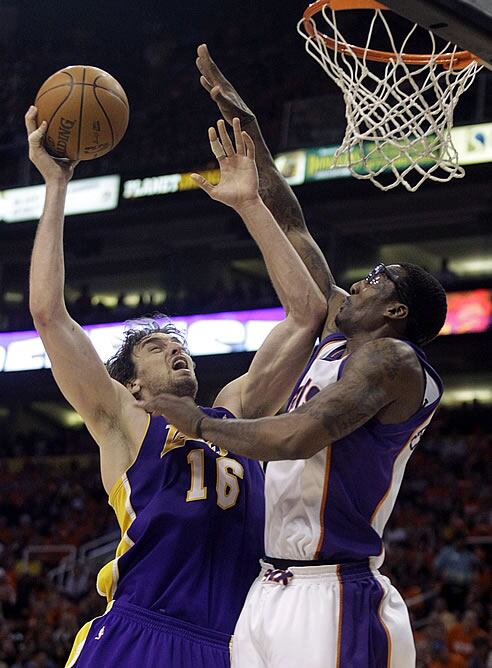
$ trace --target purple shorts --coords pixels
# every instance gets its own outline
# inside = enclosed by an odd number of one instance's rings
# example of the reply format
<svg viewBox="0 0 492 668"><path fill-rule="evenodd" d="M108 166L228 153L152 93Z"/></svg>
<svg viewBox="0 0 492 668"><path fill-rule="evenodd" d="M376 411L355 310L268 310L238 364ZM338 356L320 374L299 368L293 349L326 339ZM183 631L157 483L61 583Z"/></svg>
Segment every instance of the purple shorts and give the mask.
<svg viewBox="0 0 492 668"><path fill-rule="evenodd" d="M79 640L79 635L66 668L146 668L230 668L230 636L213 630L206 629L127 603L123 604L116 601L110 611L92 622L84 640Z"/></svg>

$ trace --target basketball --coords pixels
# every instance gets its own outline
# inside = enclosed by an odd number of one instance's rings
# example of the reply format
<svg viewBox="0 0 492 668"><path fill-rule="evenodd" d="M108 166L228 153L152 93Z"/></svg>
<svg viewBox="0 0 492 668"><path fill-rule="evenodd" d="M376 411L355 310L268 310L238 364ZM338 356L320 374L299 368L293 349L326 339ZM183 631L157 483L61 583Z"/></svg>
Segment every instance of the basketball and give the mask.
<svg viewBox="0 0 492 668"><path fill-rule="evenodd" d="M44 82L38 92L34 103L38 110L38 122L47 121L46 148L55 157L73 160L90 160L103 156L116 146L125 134L129 118L129 107L127 97L123 88L113 76L97 67L77 65L65 68L55 73Z"/></svg>

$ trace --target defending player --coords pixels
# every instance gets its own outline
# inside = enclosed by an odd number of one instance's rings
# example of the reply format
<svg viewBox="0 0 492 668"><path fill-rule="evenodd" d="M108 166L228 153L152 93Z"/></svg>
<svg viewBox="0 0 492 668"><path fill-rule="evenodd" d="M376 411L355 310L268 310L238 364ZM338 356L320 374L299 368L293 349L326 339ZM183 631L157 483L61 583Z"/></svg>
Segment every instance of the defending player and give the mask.
<svg viewBox="0 0 492 668"><path fill-rule="evenodd" d="M194 407L192 400L165 395L141 404L145 409L168 417L185 432L199 435L242 455L269 461L266 474L266 508L265 559L260 576L253 585L235 631L233 646L233 666L241 668L414 668L415 650L407 609L396 589L377 571L384 559L383 531L392 510L408 460L432 418L442 395L442 382L419 348L438 335L446 316L446 298L443 288L429 273L414 265L404 263L387 267L380 263L366 278L354 284L334 320L329 313L324 336L290 397L287 414L271 418L225 423L206 417ZM207 87L215 98L220 93L222 105L247 107L203 50L199 69L207 68L206 84L213 77L216 85ZM294 229L307 238L296 211Z"/></svg>
<svg viewBox="0 0 492 668"><path fill-rule="evenodd" d="M406 464L432 418L442 395L442 383L419 348L437 335L445 320L446 300L444 291L436 279L417 266L404 263L390 266L379 265L364 279L354 284L335 321L339 329L322 340L290 398L288 415L227 423L206 417L193 406L193 401L163 395L142 404L145 409L165 416L186 433L200 436L241 455L269 461L266 474L265 562L260 576L253 585L235 631L233 646L233 666L252 668L296 668L301 665L316 668L414 668L415 652L407 608L395 588L377 570L384 560L383 532L399 491Z"/></svg>
<svg viewBox="0 0 492 668"><path fill-rule="evenodd" d="M30 282L30 310L51 361L53 374L63 394L84 419L100 449L102 481L123 533L114 561L103 568L98 577L98 591L108 599L105 615L85 625L78 635L66 667L149 668L160 664L177 668L217 668L229 666L229 640L249 586L254 577L263 542L263 472L256 462L233 456L209 443L181 433L161 417L149 417L136 400L149 400L164 391L192 398L198 390L193 365L181 336L172 325L130 330L121 349L105 368L85 333L67 312L64 300L63 226L66 191L75 166L54 161L42 147L46 125L36 128L36 109L31 107L26 116L31 159L46 180L46 198L33 249ZM214 128L209 131L212 149L220 162L221 182L213 188L197 176L199 183L214 198L236 209L261 249L274 248L276 252L266 259L268 270L287 313L256 354L248 373L226 386L206 414L220 419L273 414L280 408L307 359L326 313L326 302L294 250L259 197L253 145L236 118L234 125L235 147L228 136L223 121L218 124L220 140Z"/></svg>

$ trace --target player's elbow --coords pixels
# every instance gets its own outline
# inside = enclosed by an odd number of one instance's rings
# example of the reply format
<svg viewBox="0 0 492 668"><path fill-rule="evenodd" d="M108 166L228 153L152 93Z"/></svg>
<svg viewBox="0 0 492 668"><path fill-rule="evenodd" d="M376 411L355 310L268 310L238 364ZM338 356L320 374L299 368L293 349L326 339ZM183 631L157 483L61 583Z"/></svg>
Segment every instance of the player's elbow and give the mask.
<svg viewBox="0 0 492 668"><path fill-rule="evenodd" d="M41 303L34 299L30 299L29 308L36 330L46 329L51 326L56 324L59 320L62 314L64 309L59 306L55 306L48 303Z"/></svg>
<svg viewBox="0 0 492 668"><path fill-rule="evenodd" d="M29 307L30 313L32 317L34 325L37 330L47 327L49 325L51 318L48 310L44 308L41 308L38 304L34 304L31 302Z"/></svg>

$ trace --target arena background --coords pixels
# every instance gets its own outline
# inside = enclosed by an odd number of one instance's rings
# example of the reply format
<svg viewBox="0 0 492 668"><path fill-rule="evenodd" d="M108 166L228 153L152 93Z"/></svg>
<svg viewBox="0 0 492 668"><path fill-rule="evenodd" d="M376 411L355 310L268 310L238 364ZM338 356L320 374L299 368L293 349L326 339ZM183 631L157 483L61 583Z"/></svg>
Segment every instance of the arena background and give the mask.
<svg viewBox="0 0 492 668"><path fill-rule="evenodd" d="M203 336L224 352L196 356L200 403L207 404L222 385L246 369L253 353L244 350L240 317L230 313L231 333L217 344L217 322L204 314L278 307L257 250L234 213L190 188L189 171L215 169L206 138L207 127L217 119L217 110L199 84L194 62L196 45L206 41L214 58L256 113L273 153L285 155L279 162L293 180L310 228L326 255L340 284L346 288L378 261L415 261L437 274L454 304L444 334L427 348L429 358L443 376L446 387L443 405L409 464L403 487L386 533L387 558L384 570L403 594L411 611L421 668L491 666L490 608L492 535L490 458L492 237L492 73L484 70L458 107L455 125L467 127L461 134L467 177L445 185L426 184L414 195L401 190L383 194L368 183L327 172L329 150L343 138L343 106L339 94L305 52L294 27L304 8L300 1L187 3L75 2L0 0L0 337L10 332L9 346L34 328L27 309L28 266L36 223L33 191L13 190L42 183L27 158L23 116L45 78L65 65L91 64L109 71L123 84L130 101L131 121L125 140L106 157L78 166L76 180L114 175L109 196L103 181L94 183L103 210L69 215L66 224L67 299L71 313L81 324L116 323L158 310L176 318L204 313ZM75 414L63 401L31 333L25 336L29 343L15 354L1 346L0 399L0 668L52 668L63 665L79 623L100 613L104 603L94 590L94 572L114 552L117 526L100 484L96 447ZM301 177L297 165L308 155L309 160Z"/></svg>

